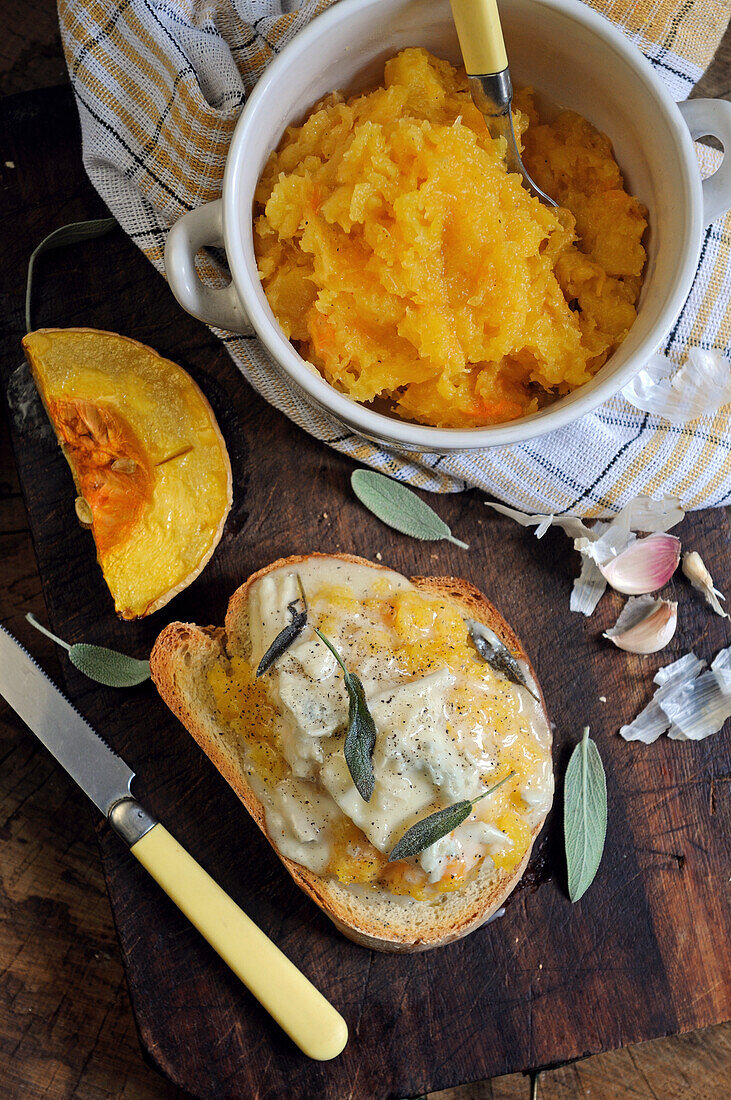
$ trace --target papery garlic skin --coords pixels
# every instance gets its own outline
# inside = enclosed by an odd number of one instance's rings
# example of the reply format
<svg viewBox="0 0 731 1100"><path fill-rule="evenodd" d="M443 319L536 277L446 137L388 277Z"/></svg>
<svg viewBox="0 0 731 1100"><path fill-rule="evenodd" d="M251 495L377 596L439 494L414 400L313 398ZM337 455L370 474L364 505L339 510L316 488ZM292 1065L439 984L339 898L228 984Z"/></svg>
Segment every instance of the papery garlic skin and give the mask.
<svg viewBox="0 0 731 1100"><path fill-rule="evenodd" d="M572 539L587 538L590 542L599 538L601 532L611 528L627 533L631 531L648 533L665 532L683 520L685 513L677 496L670 495L654 498L641 494L630 499L617 514L599 524L589 527L576 515L530 514L498 502L485 501L486 505L503 515L513 519L523 527L536 527L535 536L540 539L551 526L558 526Z"/></svg>
<svg viewBox="0 0 731 1100"><path fill-rule="evenodd" d="M551 526L558 526L571 538L587 537L591 538L592 530L586 526L580 518L568 515L557 517L551 514L529 514L497 502L485 501L486 505L501 514L511 518L524 527L535 527L535 537L539 539L543 537Z"/></svg>
<svg viewBox="0 0 731 1100"><path fill-rule="evenodd" d="M678 425L685 424L704 416L712 416L723 406L731 401L731 365L719 349L690 348L685 364L680 367L658 352L622 391L624 397L635 407Z"/></svg>
<svg viewBox="0 0 731 1100"><path fill-rule="evenodd" d="M671 578L679 564L681 544L677 537L664 533L656 533L634 541L615 557L603 562L598 563L600 570L611 587L620 592L629 595L642 595L656 591L664 586Z"/></svg>
<svg viewBox="0 0 731 1100"><path fill-rule="evenodd" d="M658 670L653 680L659 685L651 701L632 722L620 729L620 734L625 740L652 743L664 733L672 740L683 741L701 740L720 731L724 723L731 715L731 646L719 651L708 670L704 671L707 663L691 653Z"/></svg>
<svg viewBox="0 0 731 1100"><path fill-rule="evenodd" d="M661 707L665 698L677 690L680 686L693 680L705 669L706 663L691 652L668 665L660 668L653 678L658 687L649 703L643 708L632 722L620 728L619 734L627 741L640 741L646 744L651 744L670 728L670 721Z"/></svg>
<svg viewBox="0 0 731 1100"><path fill-rule="evenodd" d="M607 587L607 583L595 562L589 556L582 556L582 567L579 576L575 579L570 598L570 611L581 613L587 617L591 616L596 608Z"/></svg>
<svg viewBox="0 0 731 1100"><path fill-rule="evenodd" d="M633 531L647 533L666 532L683 520L686 515L678 497L673 495L665 495L658 500L644 495L637 495L627 506L630 510L630 526Z"/></svg>
<svg viewBox="0 0 731 1100"><path fill-rule="evenodd" d="M666 646L671 640L675 633L677 625L677 603L643 595L628 600L614 627L604 633L604 637L613 642L619 649L636 654L646 655L657 652Z"/></svg>
<svg viewBox="0 0 731 1100"><path fill-rule="evenodd" d="M682 571L694 588L703 593L706 601L717 614L724 618L729 618L728 613L721 607L720 600L725 600L725 596L715 588L712 577L699 553L695 551L691 551L684 554L682 560Z"/></svg>
<svg viewBox="0 0 731 1100"><path fill-rule="evenodd" d="M710 669L669 695L660 706L670 721L668 736L675 740L701 740L720 731L724 723L731 715L731 680L724 665L728 659L730 650L721 650L713 662Z"/></svg>

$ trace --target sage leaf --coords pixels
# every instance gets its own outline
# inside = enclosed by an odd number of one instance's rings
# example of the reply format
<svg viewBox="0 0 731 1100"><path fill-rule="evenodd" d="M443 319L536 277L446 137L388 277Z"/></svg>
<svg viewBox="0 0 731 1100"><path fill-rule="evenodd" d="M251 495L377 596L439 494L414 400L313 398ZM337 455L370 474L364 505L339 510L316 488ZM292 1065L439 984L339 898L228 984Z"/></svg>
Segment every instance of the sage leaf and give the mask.
<svg viewBox="0 0 731 1100"><path fill-rule="evenodd" d="M91 679L107 686L120 688L131 687L139 684L150 678L150 661L135 659L115 650L91 644L79 643L69 647L69 657L73 665Z"/></svg>
<svg viewBox="0 0 731 1100"><path fill-rule="evenodd" d="M441 809L416 822L398 841L389 855L389 862L407 858L418 854L450 833L469 817L475 804L495 791L516 774L512 770L509 774L474 799L461 801Z"/></svg>
<svg viewBox="0 0 731 1100"><path fill-rule="evenodd" d="M355 786L364 801L369 802L374 790L375 782L372 759L377 733L374 721L368 707L362 682L357 675L349 672L336 648L318 628L313 628L320 639L334 655L344 675L344 681L349 701L348 726L345 739L344 750L345 759Z"/></svg>
<svg viewBox="0 0 731 1100"><path fill-rule="evenodd" d="M595 877L601 860L605 842L607 822L607 798L605 773L596 743L589 738L589 726L583 729L582 739L573 752L566 771L564 797L564 836L568 875L568 888L571 901L576 902L581 898Z"/></svg>
<svg viewBox="0 0 731 1100"><path fill-rule="evenodd" d="M26 332L32 331L31 308L33 280L36 259L45 252L61 247L97 238L105 235L117 225L116 218L105 218L78 222L68 224L54 231L43 239L39 245L33 250L29 260L26 285L25 312Z"/></svg>
<svg viewBox="0 0 731 1100"><path fill-rule="evenodd" d="M256 674L257 678L267 671L271 666L292 644L303 631L307 623L307 604L301 579L298 574L297 579L300 589L300 599L292 601L288 606L291 618L290 623L285 626L275 638L262 657L257 668ZM298 604L302 604L302 610L298 609Z"/></svg>
<svg viewBox="0 0 731 1100"><path fill-rule="evenodd" d="M360 469L353 471L351 482L354 493L363 504L384 523L402 533L425 541L447 540L464 549L469 549L468 544L454 537L448 525L419 497L404 485L375 471Z"/></svg>
<svg viewBox="0 0 731 1100"><path fill-rule="evenodd" d="M307 622L307 612L295 612L291 622L280 631L261 659L255 676L259 677L270 668L273 663L286 651L302 632Z"/></svg>
<svg viewBox="0 0 731 1100"><path fill-rule="evenodd" d="M419 854L428 847L454 830L472 813L472 804L468 799L446 807L415 823L398 841L389 855L389 863Z"/></svg>
<svg viewBox="0 0 731 1100"><path fill-rule="evenodd" d="M91 679L107 686L120 688L136 686L150 678L150 670L149 661L132 658L125 654L105 647L84 643L70 645L39 623L32 614L28 613L25 617L29 623L42 633L67 650L70 661L78 670Z"/></svg>
<svg viewBox="0 0 731 1100"><path fill-rule="evenodd" d="M517 659L511 653L496 633L477 620L469 619L466 623L471 639L478 653L487 664L499 675L517 685L524 687L536 701L541 702L538 696L529 685Z"/></svg>
<svg viewBox="0 0 731 1100"><path fill-rule="evenodd" d="M345 684L349 699L349 716L344 748L344 754L352 778L356 787L364 801L369 802L374 790L375 780L372 763L372 757L376 740L376 727L368 708L362 683L356 674L345 673Z"/></svg>

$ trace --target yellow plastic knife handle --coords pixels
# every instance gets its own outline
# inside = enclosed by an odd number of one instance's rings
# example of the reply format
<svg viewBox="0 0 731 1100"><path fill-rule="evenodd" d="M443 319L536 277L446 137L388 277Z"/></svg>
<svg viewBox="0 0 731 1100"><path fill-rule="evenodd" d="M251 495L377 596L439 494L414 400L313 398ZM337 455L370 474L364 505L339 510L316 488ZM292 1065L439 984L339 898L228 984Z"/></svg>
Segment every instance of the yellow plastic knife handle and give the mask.
<svg viewBox="0 0 731 1100"><path fill-rule="evenodd" d="M472 76L500 73L508 67L508 62L496 0L451 0L451 7L467 74Z"/></svg>
<svg viewBox="0 0 731 1100"><path fill-rule="evenodd" d="M157 823L131 846L130 850L173 901L299 1048L311 1059L328 1060L340 1055L346 1044L349 1032L345 1020L297 968L245 914L161 824Z"/></svg>

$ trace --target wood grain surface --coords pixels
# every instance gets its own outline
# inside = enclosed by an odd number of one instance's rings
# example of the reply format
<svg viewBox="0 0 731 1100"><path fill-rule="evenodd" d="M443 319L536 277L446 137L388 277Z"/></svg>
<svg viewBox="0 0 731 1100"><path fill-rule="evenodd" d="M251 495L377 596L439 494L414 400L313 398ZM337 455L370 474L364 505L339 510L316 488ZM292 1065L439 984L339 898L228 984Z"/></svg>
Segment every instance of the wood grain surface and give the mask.
<svg viewBox="0 0 731 1100"><path fill-rule="evenodd" d="M127 625L116 620L87 536L72 523L72 482L18 362L23 271L29 245L58 224L104 212L80 170L74 110L66 92L6 100L2 133L3 159L15 165L4 177L3 374L9 385L13 439L50 621L66 639L104 642L142 656L170 617L221 623L228 595L249 572L278 555L309 549L345 549L384 560L406 572L453 572L477 583L517 628L535 662L557 724L556 760L560 774L582 724L590 722L607 764L612 812L606 856L596 883L579 905L571 907L564 894L559 817L553 813L525 885L510 902L506 917L456 945L417 958L394 959L347 944L289 881L226 785L147 686L122 694L93 685L67 665L50 665L77 704L139 771L137 793L217 879L330 996L349 1020L353 1037L344 1057L326 1067L303 1060L102 824L97 832L141 1039L155 1065L196 1096L382 1097L411 1095L516 1069L527 1069L727 1019L730 989L717 952L729 930L722 902L729 821L727 736L694 745L625 745L614 731L649 698L651 670L692 646L706 657L728 642L725 622L709 615L681 581L682 625L669 653L646 661L609 651L598 639L621 602L609 596L588 623L568 614L568 594L573 568L562 534L552 532L541 542L488 511L476 492L438 500L438 510L473 549L416 544L383 528L354 501L347 485L352 464L298 430L249 391L211 333L178 310L164 283L121 233L57 254L39 270L36 323L87 324L121 331L148 342L189 369L211 400L229 445L235 476L235 504L218 554L193 587L148 622ZM729 580L726 526L722 513L698 513L686 520L680 534L701 551L720 584Z"/></svg>
<svg viewBox="0 0 731 1100"><path fill-rule="evenodd" d="M0 1068L4 1098L122 1098L159 1100L184 1094L149 1070L140 1059L104 889L86 801L0 699ZM731 1026L723 1025L598 1055L540 1074L542 1100L627 1096L702 1100L725 1095L731 1062ZM4 422L0 417L0 620L30 644L52 674L57 661L51 645L27 628L22 615L30 609L43 619L45 610L25 508L20 494ZM0 0L0 93L20 93L66 82L53 0ZM516 1100L528 1096L527 1078L517 1074L440 1094L440 1100ZM694 94L731 97L731 34L724 43ZM18 280L3 293L0 325L18 305ZM35 239L13 253L16 262L24 263ZM5 234L17 235L12 219L2 227ZM43 202L31 188L27 191L28 203ZM13 363L18 349L11 342Z"/></svg>

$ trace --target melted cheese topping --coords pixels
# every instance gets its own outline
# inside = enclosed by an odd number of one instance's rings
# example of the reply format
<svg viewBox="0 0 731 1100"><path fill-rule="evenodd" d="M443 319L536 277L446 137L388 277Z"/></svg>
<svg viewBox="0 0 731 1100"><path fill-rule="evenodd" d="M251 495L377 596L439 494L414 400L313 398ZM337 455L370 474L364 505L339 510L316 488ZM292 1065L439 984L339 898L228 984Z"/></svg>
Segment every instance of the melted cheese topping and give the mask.
<svg viewBox="0 0 731 1100"><path fill-rule="evenodd" d="M549 729L544 714L528 691L501 678L477 654L456 601L418 589L397 573L329 558L317 558L267 574L251 587L248 606L251 653L214 667L208 675L221 718L241 735L249 780L264 806L268 833L281 853L316 872L335 876L339 881L427 899L459 887L486 860L509 871L521 861L530 844L532 831L550 808L553 790ZM348 669L360 676L377 731L373 762L376 789L367 804L355 788L342 751L349 706L342 673L334 657L313 632L316 625L338 649ZM513 770L516 774L495 793L479 801L463 825L413 858L388 864L388 854L408 827L439 808L480 794ZM298 639L259 681L254 669L275 637L290 622L289 604L299 596L297 573L303 583L308 605L308 625Z"/></svg>

